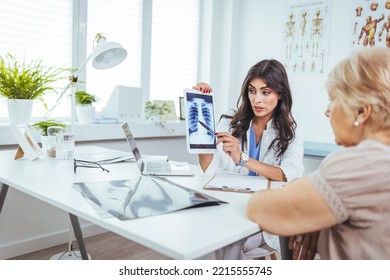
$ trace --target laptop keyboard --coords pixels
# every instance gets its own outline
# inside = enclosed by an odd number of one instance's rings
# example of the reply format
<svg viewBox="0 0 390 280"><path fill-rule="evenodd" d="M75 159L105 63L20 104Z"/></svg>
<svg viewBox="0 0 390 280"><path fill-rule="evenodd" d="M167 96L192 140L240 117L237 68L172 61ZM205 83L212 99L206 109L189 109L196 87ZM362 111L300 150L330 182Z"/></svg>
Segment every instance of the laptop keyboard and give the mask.
<svg viewBox="0 0 390 280"><path fill-rule="evenodd" d="M167 162L147 162L147 166L146 170L150 173L171 173L171 169L169 163Z"/></svg>

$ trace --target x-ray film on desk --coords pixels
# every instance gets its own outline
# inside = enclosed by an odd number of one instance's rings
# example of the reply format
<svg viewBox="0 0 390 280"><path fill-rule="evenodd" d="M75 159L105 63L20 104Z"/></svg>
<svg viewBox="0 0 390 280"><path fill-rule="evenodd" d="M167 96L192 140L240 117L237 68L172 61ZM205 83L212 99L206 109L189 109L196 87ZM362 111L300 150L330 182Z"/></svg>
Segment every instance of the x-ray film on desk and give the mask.
<svg viewBox="0 0 390 280"><path fill-rule="evenodd" d="M215 121L213 98L213 94L204 94L198 91L189 89L184 89L185 107L186 133L187 149L189 153L197 154L202 153L215 153L216 151Z"/></svg>
<svg viewBox="0 0 390 280"><path fill-rule="evenodd" d="M102 182L88 182L76 183L72 186L81 193L95 210L102 218L106 218L115 217L121 220L127 220L146 217L163 214L189 208L197 207L218 205L225 202L202 193L176 184L172 184L167 181L157 177L145 176L140 176L131 180L117 180Z"/></svg>

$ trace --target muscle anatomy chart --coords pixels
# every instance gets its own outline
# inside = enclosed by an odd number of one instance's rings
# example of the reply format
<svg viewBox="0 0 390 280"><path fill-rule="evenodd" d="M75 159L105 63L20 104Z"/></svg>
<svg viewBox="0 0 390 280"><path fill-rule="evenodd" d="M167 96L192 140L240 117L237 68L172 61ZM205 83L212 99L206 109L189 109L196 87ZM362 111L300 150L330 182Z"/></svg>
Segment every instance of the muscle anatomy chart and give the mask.
<svg viewBox="0 0 390 280"><path fill-rule="evenodd" d="M390 0L354 0L352 9L353 21L351 26L352 34L352 48L372 47L377 46L390 48Z"/></svg>

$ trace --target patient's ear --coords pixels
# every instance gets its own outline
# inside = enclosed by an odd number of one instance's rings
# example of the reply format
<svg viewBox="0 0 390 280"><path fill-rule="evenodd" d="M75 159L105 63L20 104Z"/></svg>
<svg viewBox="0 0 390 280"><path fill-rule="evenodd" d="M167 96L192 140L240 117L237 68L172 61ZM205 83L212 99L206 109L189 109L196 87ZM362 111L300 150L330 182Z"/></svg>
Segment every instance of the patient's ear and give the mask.
<svg viewBox="0 0 390 280"><path fill-rule="evenodd" d="M364 106L358 109L356 113L356 120L361 124L365 123L369 118L371 114L372 110L372 109L371 105L364 105Z"/></svg>

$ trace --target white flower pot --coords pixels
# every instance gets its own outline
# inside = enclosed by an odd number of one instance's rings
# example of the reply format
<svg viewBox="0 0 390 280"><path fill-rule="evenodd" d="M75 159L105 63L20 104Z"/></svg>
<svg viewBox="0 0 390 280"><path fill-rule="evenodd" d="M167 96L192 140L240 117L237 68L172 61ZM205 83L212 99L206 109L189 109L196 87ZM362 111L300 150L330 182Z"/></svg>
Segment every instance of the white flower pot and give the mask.
<svg viewBox="0 0 390 280"><path fill-rule="evenodd" d="M25 99L7 99L8 112L9 120L10 124L15 124L24 123L28 124L30 121L33 103L33 100Z"/></svg>
<svg viewBox="0 0 390 280"><path fill-rule="evenodd" d="M95 107L91 106L76 106L76 110L78 121L81 123L93 123L95 120Z"/></svg>

